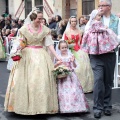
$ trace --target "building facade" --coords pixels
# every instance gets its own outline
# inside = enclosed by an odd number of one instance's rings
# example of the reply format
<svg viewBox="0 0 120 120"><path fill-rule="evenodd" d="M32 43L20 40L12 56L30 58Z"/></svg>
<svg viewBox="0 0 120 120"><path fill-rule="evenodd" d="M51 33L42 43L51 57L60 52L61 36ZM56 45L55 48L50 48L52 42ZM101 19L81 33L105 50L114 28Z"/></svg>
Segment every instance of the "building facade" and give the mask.
<svg viewBox="0 0 120 120"><path fill-rule="evenodd" d="M0 0L0 15L5 14L3 13L8 13L8 0Z"/></svg>
<svg viewBox="0 0 120 120"><path fill-rule="evenodd" d="M8 0L8 10L10 14L12 14L13 17L20 17L18 18L24 19L31 10L35 7L36 7L40 8L41 11L43 11L44 16L46 19L51 16L55 15L59 14L58 15L62 16L62 18L68 18L73 15L80 17L82 15L86 15L90 14L90 13L93 9L97 9L99 1L100 0ZM112 0L113 3L112 12L116 14L120 12L118 1L119 0ZM2 3L2 5L7 3L4 2L6 0L0 0L4 3ZM1 5L1 2L0 4ZM1 7L0 8L1 10ZM4 11L4 8L3 9Z"/></svg>

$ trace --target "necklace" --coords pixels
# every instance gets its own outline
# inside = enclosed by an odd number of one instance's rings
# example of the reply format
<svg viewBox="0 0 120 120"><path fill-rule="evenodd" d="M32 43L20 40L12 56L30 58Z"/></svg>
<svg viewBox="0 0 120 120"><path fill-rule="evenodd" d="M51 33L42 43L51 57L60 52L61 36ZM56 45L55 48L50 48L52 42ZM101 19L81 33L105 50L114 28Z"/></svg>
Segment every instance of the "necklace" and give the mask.
<svg viewBox="0 0 120 120"><path fill-rule="evenodd" d="M72 28L74 27L71 27L71 30L76 30L76 27Z"/></svg>
<svg viewBox="0 0 120 120"><path fill-rule="evenodd" d="M31 24L31 26L35 32L39 32L38 31L40 27L40 25L37 27L34 26L34 24Z"/></svg>

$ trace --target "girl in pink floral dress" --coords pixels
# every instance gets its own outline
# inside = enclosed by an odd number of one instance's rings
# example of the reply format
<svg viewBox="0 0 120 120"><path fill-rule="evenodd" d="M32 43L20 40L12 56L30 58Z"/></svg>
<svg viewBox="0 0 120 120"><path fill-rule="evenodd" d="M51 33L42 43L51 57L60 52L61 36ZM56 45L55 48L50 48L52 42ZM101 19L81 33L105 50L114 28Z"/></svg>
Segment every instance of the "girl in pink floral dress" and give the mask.
<svg viewBox="0 0 120 120"><path fill-rule="evenodd" d="M55 67L59 66L60 65L64 65L68 67L71 71L70 75L69 75L65 78L57 79L58 81L58 93L59 107L60 113L72 113L83 112L87 112L89 111L89 107L84 94L82 88L78 79L74 71L74 69L76 66L75 59L72 53L68 52L68 46L66 41L62 40L59 43L58 47L60 51L60 53L59 54L62 60L63 61L57 61L55 65Z"/></svg>
<svg viewBox="0 0 120 120"><path fill-rule="evenodd" d="M102 54L107 53L115 49L118 45L117 36L111 29L107 28L107 26L104 26L101 20L101 15L99 11L97 10L93 10L90 16L90 19L86 27L87 28L86 31L87 31L84 35L82 41L81 49L89 54L93 54L97 55L98 54Z"/></svg>

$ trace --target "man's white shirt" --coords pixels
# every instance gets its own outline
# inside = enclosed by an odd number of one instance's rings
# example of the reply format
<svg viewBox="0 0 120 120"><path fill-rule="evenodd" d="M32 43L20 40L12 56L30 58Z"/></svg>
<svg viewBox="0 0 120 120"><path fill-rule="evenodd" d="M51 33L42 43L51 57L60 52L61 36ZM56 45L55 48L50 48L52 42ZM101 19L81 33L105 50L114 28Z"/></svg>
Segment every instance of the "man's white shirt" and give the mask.
<svg viewBox="0 0 120 120"><path fill-rule="evenodd" d="M110 18L110 17L103 16L103 19L104 23L103 24L109 28ZM120 42L120 19L119 17L118 30L118 35L117 36L119 44Z"/></svg>

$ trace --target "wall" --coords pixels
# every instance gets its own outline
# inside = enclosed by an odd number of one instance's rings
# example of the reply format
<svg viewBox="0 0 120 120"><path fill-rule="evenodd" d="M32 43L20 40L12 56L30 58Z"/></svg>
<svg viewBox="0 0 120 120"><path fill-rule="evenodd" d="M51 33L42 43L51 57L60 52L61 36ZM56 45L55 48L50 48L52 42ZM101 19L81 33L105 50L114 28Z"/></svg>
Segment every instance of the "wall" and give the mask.
<svg viewBox="0 0 120 120"><path fill-rule="evenodd" d="M22 0L9 0L9 13L13 16L11 17L15 18L15 15L19 7L19 5L20 5ZM25 17L25 10L23 10L22 15L21 13L20 19L24 19Z"/></svg>
<svg viewBox="0 0 120 120"><path fill-rule="evenodd" d="M112 0L112 12L115 14L120 13L120 1L118 0Z"/></svg>
<svg viewBox="0 0 120 120"><path fill-rule="evenodd" d="M0 15L4 13L6 9L6 5L5 0L0 0Z"/></svg>
<svg viewBox="0 0 120 120"><path fill-rule="evenodd" d="M77 16L77 0L70 0L70 16Z"/></svg>
<svg viewBox="0 0 120 120"><path fill-rule="evenodd" d="M62 10L63 4L62 6L63 1L61 0L56 0L55 2L55 6L54 13L55 15L59 15L62 16L62 12L63 8Z"/></svg>
<svg viewBox="0 0 120 120"><path fill-rule="evenodd" d="M54 4L54 0L45 0L49 3L48 4L52 10L54 14L55 9ZM45 17L48 22L48 16L43 8L43 13L44 19ZM43 6L45 4L44 0L43 1ZM55 14L51 15L51 16L55 16L53 15Z"/></svg>

